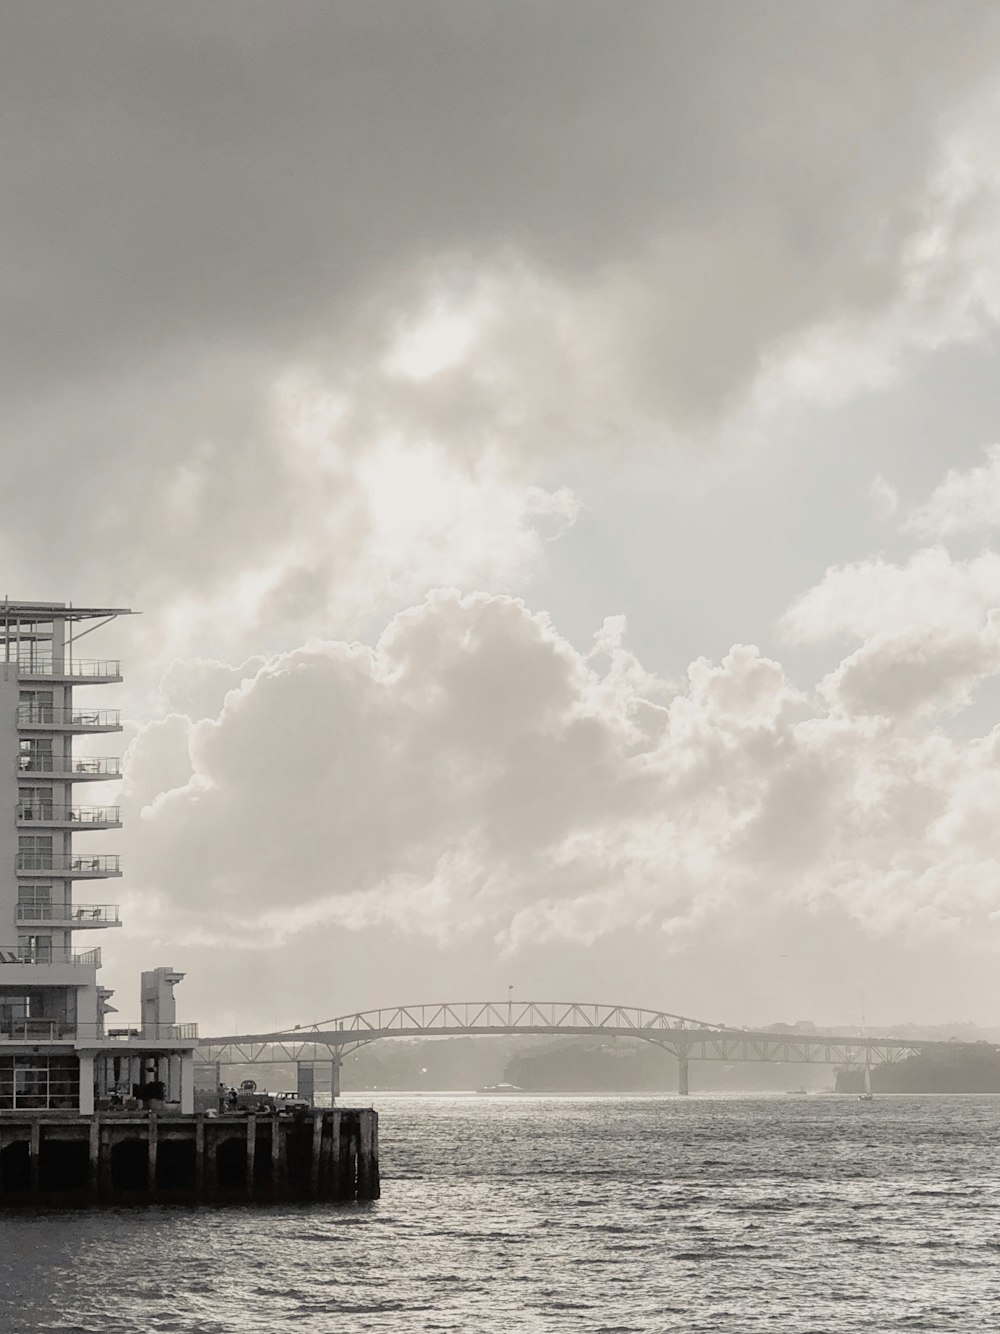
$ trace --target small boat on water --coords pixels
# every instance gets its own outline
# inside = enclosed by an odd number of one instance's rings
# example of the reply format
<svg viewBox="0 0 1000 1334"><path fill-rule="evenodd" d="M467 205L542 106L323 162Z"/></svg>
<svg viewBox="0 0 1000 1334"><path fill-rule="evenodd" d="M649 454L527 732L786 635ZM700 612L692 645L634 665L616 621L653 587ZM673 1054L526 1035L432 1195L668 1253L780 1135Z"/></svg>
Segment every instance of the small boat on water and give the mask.
<svg viewBox="0 0 1000 1334"><path fill-rule="evenodd" d="M869 1036L865 1018L865 995L863 990L861 996L861 1018L862 1036L866 1043L865 1054L865 1063L863 1081L863 1091L858 1097L858 1101L869 1102L874 1100L872 1089L871 1064L871 1049L867 1044Z"/></svg>
<svg viewBox="0 0 1000 1334"><path fill-rule="evenodd" d="M863 1092L858 1097L859 1101L869 1102L874 1100L872 1089L870 1056L866 1061L864 1072Z"/></svg>
<svg viewBox="0 0 1000 1334"><path fill-rule="evenodd" d="M513 1095L526 1093L528 1091L520 1087L508 1082L502 1082L495 1085L481 1087L476 1090L477 1094L498 1096L499 1095Z"/></svg>

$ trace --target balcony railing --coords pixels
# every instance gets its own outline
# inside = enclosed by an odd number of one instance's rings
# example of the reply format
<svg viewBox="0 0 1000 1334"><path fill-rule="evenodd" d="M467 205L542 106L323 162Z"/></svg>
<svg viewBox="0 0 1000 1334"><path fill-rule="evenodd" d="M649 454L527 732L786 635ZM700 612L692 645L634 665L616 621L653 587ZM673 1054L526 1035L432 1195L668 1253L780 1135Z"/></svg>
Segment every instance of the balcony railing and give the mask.
<svg viewBox="0 0 1000 1334"><path fill-rule="evenodd" d="M31 1018L16 1018L0 1021L0 1039L17 1042L32 1041L76 1040L81 1042L94 1041L129 1041L138 1043L164 1041L198 1041L198 1023L182 1024L151 1024L144 1027L140 1023L120 1025L106 1029L102 1024L75 1024L65 1019Z"/></svg>
<svg viewBox="0 0 1000 1334"><path fill-rule="evenodd" d="M78 826L98 826L113 827L121 824L120 807L60 805L42 801L20 802L16 809L17 819L23 823L40 823L63 824Z"/></svg>
<svg viewBox="0 0 1000 1334"><path fill-rule="evenodd" d="M120 858L118 854L85 856L74 853L56 853L40 851L16 853L16 869L18 873L31 873L44 872L62 875L85 877L90 876L120 876Z"/></svg>
<svg viewBox="0 0 1000 1334"><path fill-rule="evenodd" d="M17 726L23 729L38 727L81 731L120 730L120 711L116 709L92 709L66 708L34 703L18 705Z"/></svg>
<svg viewBox="0 0 1000 1334"><path fill-rule="evenodd" d="M83 778L117 778L121 776L121 757L82 757L76 758L40 753L25 753L19 756L19 776L43 773L66 777L71 780Z"/></svg>
<svg viewBox="0 0 1000 1334"><path fill-rule="evenodd" d="M144 1024L139 1021L131 1022L116 1020L113 1026L108 1025L101 1034L99 1025L95 1033L94 1026L78 1025L78 1037L98 1036L105 1039L126 1041L187 1040L197 1041L198 1037L198 1023L176 1024Z"/></svg>
<svg viewBox="0 0 1000 1334"><path fill-rule="evenodd" d="M32 662L22 661L17 664L18 675L22 677L40 676L49 677L97 678L109 680L121 679L121 660L75 660L71 662L58 663L50 659L39 659Z"/></svg>
<svg viewBox="0 0 1000 1334"><path fill-rule="evenodd" d="M7 964L28 964L35 965L68 964L79 966L101 966L101 952L99 948L85 951L80 951L67 947L36 943L0 946L0 966Z"/></svg>
<svg viewBox="0 0 1000 1334"><path fill-rule="evenodd" d="M8 1019L0 1023L0 1040L25 1041L37 1042L72 1039L75 1035L74 1026L68 1020L39 1018Z"/></svg>
<svg viewBox="0 0 1000 1334"><path fill-rule="evenodd" d="M16 921L26 923L68 923L86 925L97 923L108 925L119 925L119 905L99 904L76 904L64 905L48 903L17 903Z"/></svg>

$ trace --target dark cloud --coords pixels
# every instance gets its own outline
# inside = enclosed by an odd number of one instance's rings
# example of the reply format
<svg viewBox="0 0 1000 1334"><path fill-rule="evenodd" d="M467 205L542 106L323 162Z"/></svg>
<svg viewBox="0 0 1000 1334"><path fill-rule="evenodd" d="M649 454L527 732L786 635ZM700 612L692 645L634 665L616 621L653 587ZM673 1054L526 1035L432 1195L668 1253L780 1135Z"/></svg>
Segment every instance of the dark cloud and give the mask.
<svg viewBox="0 0 1000 1334"><path fill-rule="evenodd" d="M676 320L715 332L730 377L745 373L764 340L832 309L881 301L895 282L899 240L911 229L942 115L997 59L995 13L983 4L631 4L625 8L577 0L530 3L258 3L59 3L7 5L0 23L5 335L2 345L8 392L99 368L106 373L180 345L194 358L219 341L278 346L332 336L414 264L458 250L479 257L510 246L547 270L574 277L608 264L631 263L651 245L668 243L661 296Z"/></svg>
<svg viewBox="0 0 1000 1334"><path fill-rule="evenodd" d="M73 597L113 582L151 606L222 590L254 564L285 563L278 601L323 615L346 561L316 538L318 557L288 552L290 533L309 546L302 479L270 417L272 385L291 366L309 365L348 402L345 467L306 486L364 549L368 502L356 494L350 463L384 435L434 440L468 466L488 451L519 459L512 487L534 481L532 461L558 443L613 439L718 417L787 337L820 321L881 310L901 288L906 244L926 222L926 190L949 116L997 68L997 12L978 3L787 4L530 2L230 2L10 3L0 16L0 220L5 242L0 260L0 442L9 484L28 495L44 481L45 507L7 516L11 574L50 575ZM460 298L488 278L493 309L471 365L416 386L386 374L382 359L396 330L439 294ZM23 540L42 523L49 540L26 561ZM121 580L117 552L130 550L129 578Z"/></svg>

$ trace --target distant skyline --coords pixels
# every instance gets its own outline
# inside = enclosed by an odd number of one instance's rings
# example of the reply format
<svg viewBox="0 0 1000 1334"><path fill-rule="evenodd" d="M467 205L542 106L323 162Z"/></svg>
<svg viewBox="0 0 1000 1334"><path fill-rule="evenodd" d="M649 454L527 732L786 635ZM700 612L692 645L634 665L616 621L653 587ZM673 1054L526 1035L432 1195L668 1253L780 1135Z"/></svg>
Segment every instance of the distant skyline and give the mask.
<svg viewBox="0 0 1000 1334"><path fill-rule="evenodd" d="M0 425L8 505L0 544L8 596L131 606L144 614L93 635L94 652L124 659L123 915L101 979L128 989L137 964L186 972L181 1008L206 1031L293 1024L384 1003L519 995L641 1004L732 1024L843 1023L900 1021L1000 1023L1000 387L996 351L1000 312L1000 11L972 0L611 4L582 0L154 3L52 0L0 12L3 345Z"/></svg>

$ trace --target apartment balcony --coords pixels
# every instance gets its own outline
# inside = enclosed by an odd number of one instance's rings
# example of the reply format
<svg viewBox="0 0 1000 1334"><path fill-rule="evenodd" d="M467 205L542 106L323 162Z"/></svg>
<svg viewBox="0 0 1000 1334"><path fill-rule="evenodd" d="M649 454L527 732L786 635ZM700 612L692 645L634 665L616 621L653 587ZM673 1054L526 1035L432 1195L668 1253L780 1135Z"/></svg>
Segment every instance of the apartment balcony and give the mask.
<svg viewBox="0 0 1000 1334"><path fill-rule="evenodd" d="M45 943L25 943L0 946L0 977L6 982L5 971L8 967L19 967L26 966L31 968L56 966L73 968L101 966L101 952L99 948L82 951L69 947L55 946Z"/></svg>
<svg viewBox="0 0 1000 1334"><path fill-rule="evenodd" d="M19 758L18 778L24 781L35 782L40 774L57 781L90 781L113 780L121 777L121 759L117 757L81 757L77 758L43 754L22 754Z"/></svg>
<svg viewBox="0 0 1000 1334"><path fill-rule="evenodd" d="M16 811L18 827L45 828L62 828L74 830L95 830L121 828L120 808L116 806L103 807L97 806L58 805L43 801L19 802Z"/></svg>
<svg viewBox="0 0 1000 1334"><path fill-rule="evenodd" d="M79 904L63 905L47 903L19 903L15 912L18 925L44 925L58 929L94 929L113 928L121 925L118 905L102 904Z"/></svg>
<svg viewBox="0 0 1000 1334"><path fill-rule="evenodd" d="M62 878L81 879L112 878L121 876L119 855L82 855L75 853L19 852L16 857L16 871L18 875L29 875L36 876L41 873Z"/></svg>
<svg viewBox="0 0 1000 1334"><path fill-rule="evenodd" d="M17 727L20 732L48 734L53 732L75 734L85 734L121 731L120 711L116 709L65 708L41 704L20 704L17 711Z"/></svg>
<svg viewBox="0 0 1000 1334"><path fill-rule="evenodd" d="M122 682L120 660L79 660L60 662L42 659L32 663L19 663L17 669L19 681L33 681L101 684Z"/></svg>

